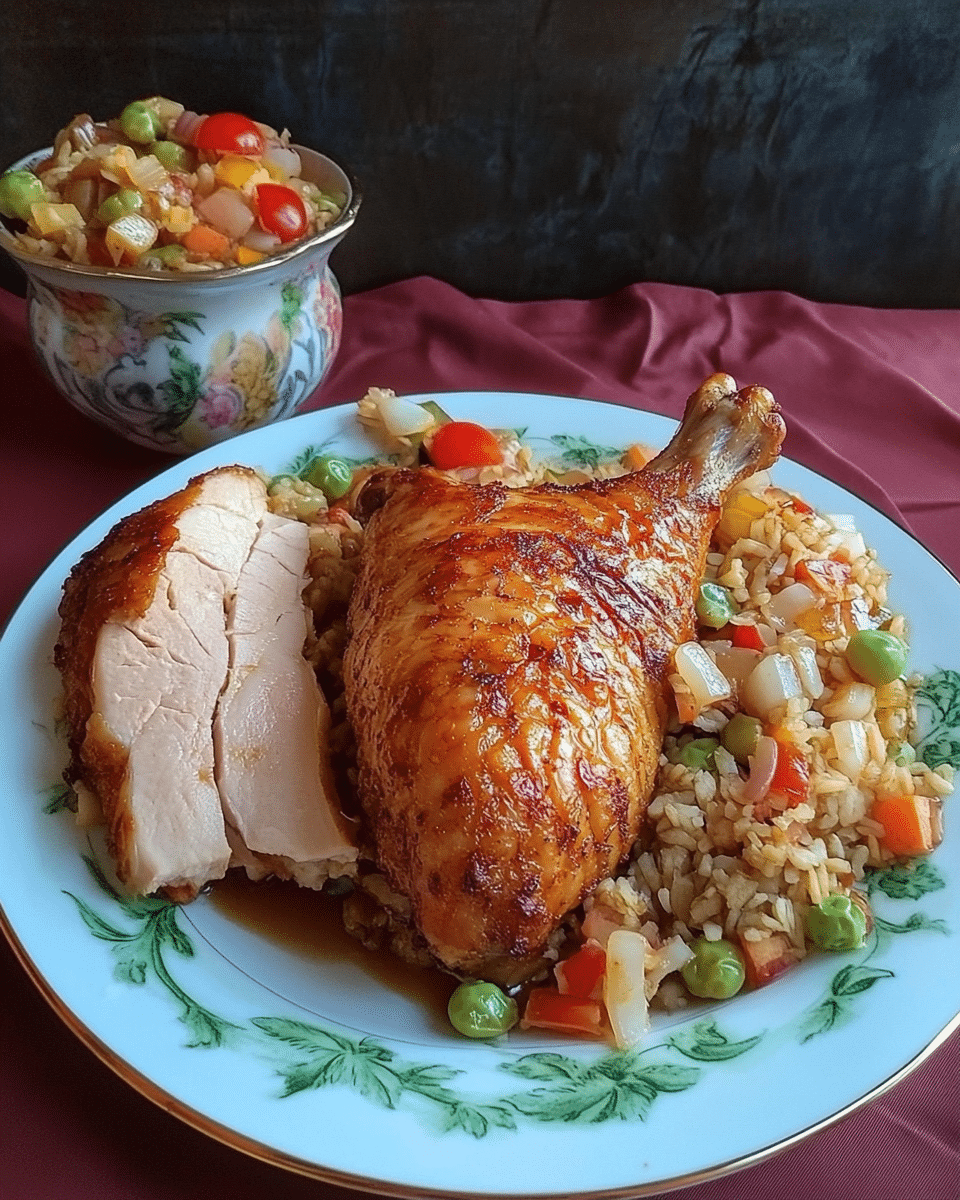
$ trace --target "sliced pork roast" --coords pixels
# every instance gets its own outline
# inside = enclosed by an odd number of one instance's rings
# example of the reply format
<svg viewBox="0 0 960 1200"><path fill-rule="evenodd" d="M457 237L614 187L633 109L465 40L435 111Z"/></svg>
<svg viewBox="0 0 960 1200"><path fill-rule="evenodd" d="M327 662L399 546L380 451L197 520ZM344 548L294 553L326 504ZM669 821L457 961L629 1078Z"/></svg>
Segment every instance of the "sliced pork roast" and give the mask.
<svg viewBox="0 0 960 1200"><path fill-rule="evenodd" d="M320 846L335 855L334 875L355 855L328 779L322 737L315 735L307 758L301 729L305 720L322 729L326 706L318 690L259 687L260 728L218 715L221 699L258 689L259 661L274 679L286 678L278 663L284 652L293 657L296 638L288 634L282 650L250 651L244 637L235 638L232 614L273 610L277 625L288 629L298 621L300 659L308 620L300 595L290 598L292 577L304 578L305 551L298 571L292 556L275 575L249 566L263 558L279 524L300 525L268 513L266 487L255 471L228 466L197 477L185 489L122 520L75 568L65 584L55 661L63 677L71 759L67 774L81 798L82 808L101 807L119 879L137 894L162 893L186 901L238 859L252 868L259 845L274 845L277 823L294 831L278 852L295 862L311 858ZM221 796L217 750L251 762L267 745L278 772L254 772L239 801ZM318 810L321 816L271 818L271 807L290 803ZM295 836L304 824L312 831L316 823L336 829L340 839ZM272 785L300 767L305 781L281 794ZM311 860L311 875L321 881L326 872ZM304 697L310 710L305 718L296 706ZM267 797L256 796L256 786L274 788ZM227 829L239 813L238 833Z"/></svg>

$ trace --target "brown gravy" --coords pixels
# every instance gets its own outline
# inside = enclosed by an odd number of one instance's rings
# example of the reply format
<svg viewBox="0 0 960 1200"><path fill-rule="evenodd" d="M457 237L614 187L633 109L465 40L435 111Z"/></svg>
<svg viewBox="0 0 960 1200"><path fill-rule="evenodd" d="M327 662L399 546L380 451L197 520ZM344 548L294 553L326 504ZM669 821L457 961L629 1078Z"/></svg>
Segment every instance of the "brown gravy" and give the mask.
<svg viewBox="0 0 960 1200"><path fill-rule="evenodd" d="M274 877L254 884L242 871L232 870L210 890L209 901L231 920L321 964L330 961L349 962L382 987L422 1004L431 1014L446 1022L447 1003L458 981L442 972L408 964L388 952L371 951L350 935L342 925L340 900Z"/></svg>

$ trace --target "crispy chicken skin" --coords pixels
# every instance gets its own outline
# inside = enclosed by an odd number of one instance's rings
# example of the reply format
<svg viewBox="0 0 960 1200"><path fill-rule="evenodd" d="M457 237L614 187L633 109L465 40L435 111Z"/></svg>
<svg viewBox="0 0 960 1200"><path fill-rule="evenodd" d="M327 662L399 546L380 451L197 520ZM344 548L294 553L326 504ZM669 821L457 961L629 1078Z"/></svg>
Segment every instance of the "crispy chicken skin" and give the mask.
<svg viewBox="0 0 960 1200"><path fill-rule="evenodd" d="M414 923L439 963L458 973L513 985L535 970L551 934L602 878L617 870L638 836L655 776L668 712L666 684L676 646L696 636L694 602L710 538L725 496L737 482L774 461L785 431L771 394L759 386L738 390L729 375L709 378L690 399L680 428L668 447L639 473L573 487L544 484L523 489L458 484L432 470L379 472L366 483L357 504L367 528L361 568L351 603L345 669L346 699L358 746L358 790L377 862L392 887L411 902Z"/></svg>

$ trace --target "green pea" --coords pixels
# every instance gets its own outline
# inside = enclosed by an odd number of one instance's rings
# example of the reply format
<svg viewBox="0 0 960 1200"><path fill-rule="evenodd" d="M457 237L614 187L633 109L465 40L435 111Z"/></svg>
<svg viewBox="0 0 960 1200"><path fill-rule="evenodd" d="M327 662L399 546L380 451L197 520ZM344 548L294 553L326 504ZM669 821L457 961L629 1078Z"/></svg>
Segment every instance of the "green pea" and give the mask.
<svg viewBox="0 0 960 1200"><path fill-rule="evenodd" d="M701 625L716 629L722 628L738 610L729 589L715 583L705 582L700 587L695 606L696 614Z"/></svg>
<svg viewBox="0 0 960 1200"><path fill-rule="evenodd" d="M28 170L13 170L0 175L0 214L6 217L27 220L31 217L31 204L43 201L45 194L44 186L38 177Z"/></svg>
<svg viewBox="0 0 960 1200"><path fill-rule="evenodd" d="M188 149L176 142L168 140L159 140L151 143L147 151L156 157L161 164L169 171L188 171L191 165L191 155Z"/></svg>
<svg viewBox="0 0 960 1200"><path fill-rule="evenodd" d="M97 218L106 225L140 210L143 204L143 198L140 192L133 189L119 189L101 203L97 211Z"/></svg>
<svg viewBox="0 0 960 1200"><path fill-rule="evenodd" d="M480 1039L496 1037L512 1028L520 1017L517 1002L492 983L478 981L460 984L449 999L448 1014L453 1027L464 1036Z"/></svg>
<svg viewBox="0 0 960 1200"><path fill-rule="evenodd" d="M746 765L750 757L755 753L759 738L763 730L762 722L756 718L743 713L737 713L730 720L721 732L721 740L724 747L739 763Z"/></svg>
<svg viewBox="0 0 960 1200"><path fill-rule="evenodd" d="M886 630L876 629L858 630L849 640L846 651L847 662L851 668L861 679L875 687L889 683L901 676L907 664L908 648L900 638Z"/></svg>
<svg viewBox="0 0 960 1200"><path fill-rule="evenodd" d="M120 126L123 133L130 141L140 144L149 144L156 140L157 136L161 129L161 123L157 112L142 101L134 101L126 106L120 116Z"/></svg>
<svg viewBox="0 0 960 1200"><path fill-rule="evenodd" d="M745 978L745 970L743 958L738 948L728 940L723 939L711 941L701 936L690 945L694 957L681 968L681 975L689 991L695 996L712 999L727 999L733 996L742 988Z"/></svg>
<svg viewBox="0 0 960 1200"><path fill-rule="evenodd" d="M694 771L704 770L712 763L714 751L719 747L719 741L715 738L701 738L691 740L682 746L677 755L676 761L682 765Z"/></svg>
<svg viewBox="0 0 960 1200"><path fill-rule="evenodd" d="M349 491L352 481L352 468L345 459L335 456L323 456L314 460L302 477L309 483L321 490L330 501L341 498Z"/></svg>
<svg viewBox="0 0 960 1200"><path fill-rule="evenodd" d="M840 952L858 949L863 943L867 928L867 919L864 912L850 896L832 893L806 911L805 926L808 937L821 949Z"/></svg>
<svg viewBox="0 0 960 1200"><path fill-rule="evenodd" d="M152 269L166 269L175 268L177 264L186 259L186 249L178 243L172 243L168 245L153 247L139 259L138 265Z"/></svg>

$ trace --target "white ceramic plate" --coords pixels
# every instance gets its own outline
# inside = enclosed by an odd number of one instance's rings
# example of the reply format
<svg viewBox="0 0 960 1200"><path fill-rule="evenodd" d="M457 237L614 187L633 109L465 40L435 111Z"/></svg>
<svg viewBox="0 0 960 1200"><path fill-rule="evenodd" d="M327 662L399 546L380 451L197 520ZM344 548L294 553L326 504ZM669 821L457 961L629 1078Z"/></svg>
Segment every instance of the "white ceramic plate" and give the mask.
<svg viewBox="0 0 960 1200"><path fill-rule="evenodd" d="M0 643L0 774L6 787L0 814L0 903L6 931L42 992L80 1038L139 1090L202 1131L263 1159L330 1181L398 1195L530 1196L648 1194L750 1164L824 1126L892 1085L947 1037L960 1011L960 842L948 804L946 841L916 872L875 876L871 896L879 927L863 950L843 956L814 956L766 988L681 1018L659 1019L641 1050L622 1056L572 1041L516 1039L479 1045L449 1034L433 1014L347 962L323 965L233 919L205 896L184 910L159 901L123 901L111 889L105 856L60 806L65 748L53 717L59 681L51 662L61 585L72 565L121 518L215 465L240 462L279 473L311 447L328 446L361 459L373 453L346 405L250 433L178 463L109 510L58 556L24 600ZM960 743L960 643L945 634L960 625L960 586L919 544L874 509L806 469L783 461L774 477L826 512L851 512L893 575L892 603L911 618L913 666L933 676L933 743L957 758ZM441 398L449 412L497 427L522 427L539 453L576 458L639 441L665 444L676 423L642 412L598 403L522 394L461 393Z"/></svg>

